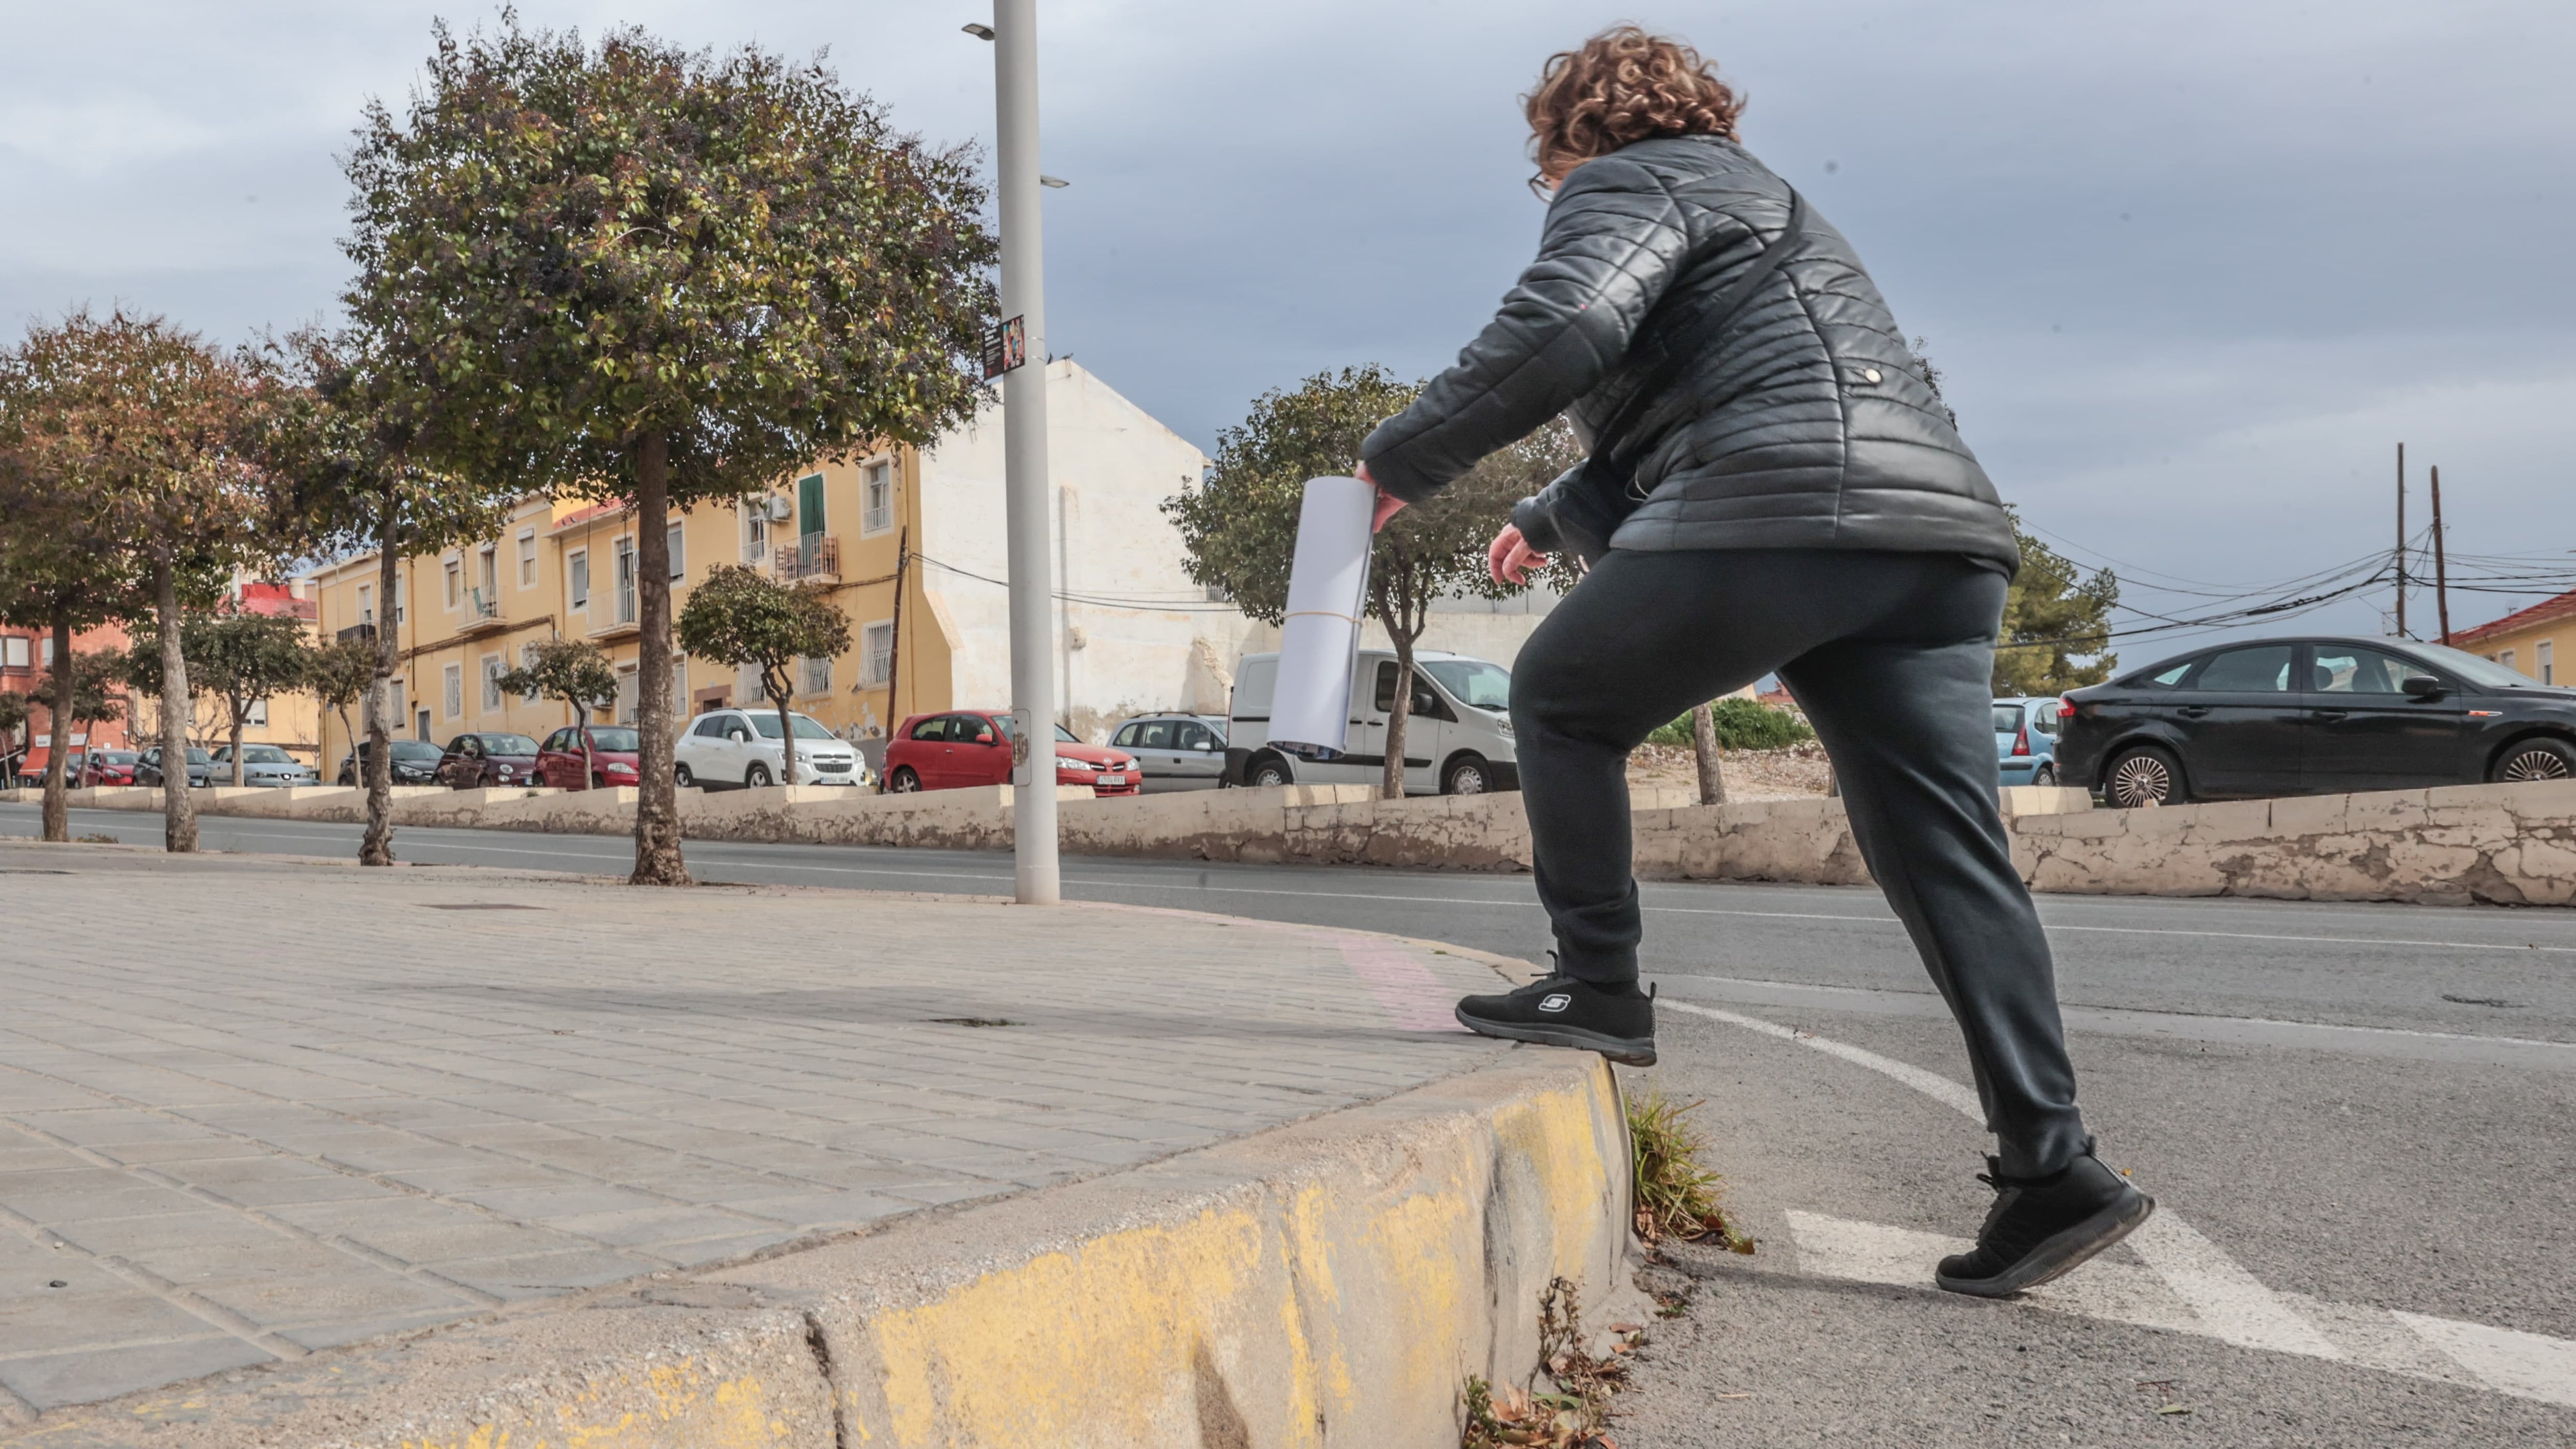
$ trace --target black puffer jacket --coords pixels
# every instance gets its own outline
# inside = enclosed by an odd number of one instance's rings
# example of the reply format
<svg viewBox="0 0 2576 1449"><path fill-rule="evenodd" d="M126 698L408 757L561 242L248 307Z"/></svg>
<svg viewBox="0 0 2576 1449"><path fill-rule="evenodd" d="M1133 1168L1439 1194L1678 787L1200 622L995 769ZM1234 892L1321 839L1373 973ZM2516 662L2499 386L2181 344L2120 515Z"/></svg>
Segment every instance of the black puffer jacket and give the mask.
<svg viewBox="0 0 2576 1449"><path fill-rule="evenodd" d="M1782 265L1737 314L1724 339L1701 354L1664 401L1650 406L1630 443L1645 501L1614 534L1613 547L1640 550L1832 547L1961 553L2014 569L2019 557L1993 485L1950 423L1881 297L1849 244L1809 204L1805 229ZM1426 498L1487 455L1566 411L1587 446L1648 369L1628 359L1631 340L1650 309L1673 287L1721 294L1789 222L1789 186L1735 143L1705 136L1648 139L1578 166L1557 189L1538 255L1488 327L1411 407L1372 431L1362 455L1381 488L1411 502ZM1557 549L1543 494L1514 512L1534 548ZM1683 277L1674 270L1701 241L1728 234L1738 239Z"/></svg>

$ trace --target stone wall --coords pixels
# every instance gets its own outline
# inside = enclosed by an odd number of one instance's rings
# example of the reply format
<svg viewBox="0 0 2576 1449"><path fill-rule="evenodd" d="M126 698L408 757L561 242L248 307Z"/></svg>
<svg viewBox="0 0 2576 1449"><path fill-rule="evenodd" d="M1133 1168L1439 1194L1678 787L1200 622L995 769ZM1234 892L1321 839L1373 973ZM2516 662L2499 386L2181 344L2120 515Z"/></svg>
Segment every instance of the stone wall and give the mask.
<svg viewBox="0 0 2576 1449"><path fill-rule="evenodd" d="M2217 803L2125 811L2097 810L2082 790L2009 787L2000 796L2017 863L2034 889L2053 892L2465 903L2576 904L2576 781ZM1078 787L1060 787L1061 845L1066 854L1507 872L1530 869L1530 838L1519 794L1376 801L1366 786L1294 786L1096 800ZM1638 790L1634 799L1636 873L1643 879L1865 884L1870 880L1838 799L1697 806L1683 790ZM703 840L1001 850L1012 842L1009 786L890 796L811 786L680 794L684 835ZM633 828L634 789L566 793L547 790L401 791L395 823L613 835ZM364 818L360 792L325 787L305 790L198 791L203 813L346 821ZM74 804L157 811L158 790L74 791ZM39 799L29 790L0 794L0 799Z"/></svg>

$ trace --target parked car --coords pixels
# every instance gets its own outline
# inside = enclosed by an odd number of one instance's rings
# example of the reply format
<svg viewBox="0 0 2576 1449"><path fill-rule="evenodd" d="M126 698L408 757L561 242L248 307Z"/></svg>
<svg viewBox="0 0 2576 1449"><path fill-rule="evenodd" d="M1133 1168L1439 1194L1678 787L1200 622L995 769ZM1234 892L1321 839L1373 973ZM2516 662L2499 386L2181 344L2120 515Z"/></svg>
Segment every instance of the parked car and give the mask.
<svg viewBox="0 0 2576 1449"><path fill-rule="evenodd" d="M675 745L675 776L680 786L762 788L782 781L784 748L778 711L722 708L699 715ZM805 714L793 714L796 743L796 778L786 784L863 786L870 778L859 752L820 722Z"/></svg>
<svg viewBox="0 0 2576 1449"><path fill-rule="evenodd" d="M540 746L537 763L538 777L543 785L570 790L638 784L640 765L640 734L635 728L569 726L553 732ZM590 746L585 760L584 735Z"/></svg>
<svg viewBox="0 0 2576 1449"><path fill-rule="evenodd" d="M438 767L445 754L437 745L422 740L397 738L390 743L391 783L395 785L432 785L439 782ZM361 739L350 754L345 756L336 778L341 786L363 785L372 741Z"/></svg>
<svg viewBox="0 0 2576 1449"><path fill-rule="evenodd" d="M89 751L85 754L76 783L83 786L123 786L135 783L135 772L139 762L139 753L131 750L100 749Z"/></svg>
<svg viewBox="0 0 2576 1449"><path fill-rule="evenodd" d="M437 781L455 789L502 788L536 784L537 744L527 735L503 732L482 732L457 735L451 740L436 767Z"/></svg>
<svg viewBox="0 0 2576 1449"><path fill-rule="evenodd" d="M983 710L912 716L902 722L887 745L885 789L889 794L1009 783L1012 763L1012 719L1007 712ZM1084 743L1059 724L1054 730L1057 784L1090 786L1098 797L1136 795L1142 781L1134 757L1123 750Z"/></svg>
<svg viewBox="0 0 2576 1449"><path fill-rule="evenodd" d="M2064 782L2094 787L2116 809L2200 799L2401 789L2465 783L2567 779L2576 775L2576 689L2544 686L2502 665L2447 646L2378 638L2318 637L2231 644L2176 657L2064 696L2056 758Z"/></svg>
<svg viewBox="0 0 2576 1449"><path fill-rule="evenodd" d="M1993 701L1993 718L2001 784L2052 786L2058 782L2054 753L2060 722L2061 699L2054 697L2006 697Z"/></svg>
<svg viewBox="0 0 2576 1449"><path fill-rule="evenodd" d="M316 785L321 781L318 770L303 764L278 746L254 743L242 746L242 784L255 787L284 787ZM209 760L214 783L231 784L233 776L232 746L217 747Z"/></svg>
<svg viewBox="0 0 2576 1449"><path fill-rule="evenodd" d="M1111 734L1110 745L1131 754L1143 779L1224 783L1225 767L1226 723L1222 718L1176 713L1160 713L1126 719Z"/></svg>
<svg viewBox="0 0 2576 1449"><path fill-rule="evenodd" d="M159 786L165 783L162 767L163 748L156 745L139 752L135 770L135 784L146 786ZM206 788L212 783L212 757L206 750L190 746L186 753L186 774L189 788Z"/></svg>
<svg viewBox="0 0 2576 1449"><path fill-rule="evenodd" d="M1437 651L1417 651L1405 742L1405 780L1408 793L1476 794L1519 787L1513 731L1508 714L1509 672L1489 661ZM1268 745L1268 726L1279 658L1276 652L1244 656L1238 669L1228 721L1225 777L1229 784L1262 786L1295 783L1375 783L1380 781L1399 665L1390 651L1361 650L1354 664L1350 730L1343 753L1330 760L1295 758Z"/></svg>

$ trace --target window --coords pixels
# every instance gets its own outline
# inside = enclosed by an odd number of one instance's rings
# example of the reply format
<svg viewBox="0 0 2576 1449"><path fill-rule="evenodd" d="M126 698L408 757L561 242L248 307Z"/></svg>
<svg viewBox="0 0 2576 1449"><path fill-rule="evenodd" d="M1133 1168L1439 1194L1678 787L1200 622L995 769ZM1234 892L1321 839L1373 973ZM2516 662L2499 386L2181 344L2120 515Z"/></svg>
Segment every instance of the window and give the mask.
<svg viewBox="0 0 2576 1449"><path fill-rule="evenodd" d="M879 462L868 465L863 474L863 534L874 534L889 530L893 525L893 485L891 463Z"/></svg>
<svg viewBox="0 0 2576 1449"><path fill-rule="evenodd" d="M826 531L824 509L824 476L818 473L798 479L799 535L819 534Z"/></svg>
<svg viewBox="0 0 2576 1449"><path fill-rule="evenodd" d="M831 687L831 673L832 659L828 657L800 658L797 662L798 693L808 695L827 693Z"/></svg>
<svg viewBox="0 0 2576 1449"><path fill-rule="evenodd" d="M2405 680L2411 677L2434 677L2431 671L2413 662L2373 650L2320 644L2314 648L2310 687L2313 692L2377 695L2401 694Z"/></svg>
<svg viewBox="0 0 2576 1449"><path fill-rule="evenodd" d="M618 668L614 718L616 723L623 725L635 724L639 715L638 678L635 665L628 665Z"/></svg>
<svg viewBox="0 0 2576 1449"><path fill-rule="evenodd" d="M387 726L389 730L399 729L402 717L406 714L405 685L401 678L389 679L390 693Z"/></svg>
<svg viewBox="0 0 2576 1449"><path fill-rule="evenodd" d="M636 622L637 557L633 539L621 539L616 542L614 557L615 605L615 622L622 624Z"/></svg>
<svg viewBox="0 0 2576 1449"><path fill-rule="evenodd" d="M357 616L360 624L372 624L374 620L372 587L361 583L356 589Z"/></svg>
<svg viewBox="0 0 2576 1449"><path fill-rule="evenodd" d="M667 557L667 577L672 580L679 580L685 576L685 551L682 525L673 524L668 527L666 535Z"/></svg>
<svg viewBox="0 0 2576 1449"><path fill-rule="evenodd" d="M536 657L537 646L532 642L521 645L519 667L524 670L533 669ZM532 705L538 703L541 695L531 679L528 689L522 694L522 703Z"/></svg>
<svg viewBox="0 0 2576 1449"><path fill-rule="evenodd" d="M55 659L55 646L53 637L49 634L41 638L40 657L39 661L42 668L51 669ZM2505 662L2510 663L2510 654L2508 654Z"/></svg>
<svg viewBox="0 0 2576 1449"><path fill-rule="evenodd" d="M695 736L714 739L722 738L733 720L731 715L715 713L702 718L690 732Z"/></svg>
<svg viewBox="0 0 2576 1449"><path fill-rule="evenodd" d="M742 558L745 563L758 563L764 556L768 522L766 514L768 499L765 495L754 497L740 507L742 526Z"/></svg>
<svg viewBox="0 0 2576 1449"><path fill-rule="evenodd" d="M246 726L265 727L269 722L269 701L265 699L251 701L244 714L244 722ZM245 758L261 758L245 750Z"/></svg>
<svg viewBox="0 0 2576 1449"><path fill-rule="evenodd" d="M2245 692L2288 692L2292 646L2284 644L2227 651L2210 656L2195 675L2191 688L2202 691Z"/></svg>
<svg viewBox="0 0 2576 1449"><path fill-rule="evenodd" d="M502 658L498 655L486 655L481 658L480 674L482 689L482 699L481 708L485 711L494 711L502 708L502 692L499 685L499 677L505 671Z"/></svg>
<svg viewBox="0 0 2576 1449"><path fill-rule="evenodd" d="M889 681L894 661L894 631L892 623L888 621L866 625L861 632L860 684L865 685L884 685Z"/></svg>
<svg viewBox="0 0 2576 1449"><path fill-rule="evenodd" d="M1135 745L1142 726L1134 722L1120 728L1113 737L1111 744L1117 747L1131 747Z"/></svg>
<svg viewBox="0 0 2576 1449"><path fill-rule="evenodd" d="M1993 707L1992 715L1993 732L1998 735L2016 735L2022 727L2022 708L2016 704L2001 704Z"/></svg>
<svg viewBox="0 0 2576 1449"><path fill-rule="evenodd" d="M1421 672L1427 673L1461 702L1471 707L1498 712L1507 711L1510 674L1502 668L1486 661L1459 659L1427 661L1418 666Z"/></svg>
<svg viewBox="0 0 2576 1449"><path fill-rule="evenodd" d="M537 580L538 551L534 528L521 529L517 539L518 586L523 589L535 587Z"/></svg>
<svg viewBox="0 0 2576 1449"><path fill-rule="evenodd" d="M450 663L444 666L442 671L444 718L454 719L462 715L462 675L461 664Z"/></svg>
<svg viewBox="0 0 2576 1449"><path fill-rule="evenodd" d="M2538 672L2538 680L2545 685L2554 685L2554 641L2544 641L2535 645L2535 661Z"/></svg>
<svg viewBox="0 0 2576 1449"><path fill-rule="evenodd" d="M567 573L569 584L569 608L586 611L589 603L590 587L589 562L586 551L572 552L567 558Z"/></svg>
<svg viewBox="0 0 2576 1449"><path fill-rule="evenodd" d="M449 560L444 564L445 607L452 611L459 607L461 596L462 570L461 561Z"/></svg>
<svg viewBox="0 0 2576 1449"><path fill-rule="evenodd" d="M497 600L497 545L485 545L478 551L478 586L481 597L480 602L487 607Z"/></svg>
<svg viewBox="0 0 2576 1449"><path fill-rule="evenodd" d="M2509 669L2518 669L2516 651L2512 649L2501 650L2496 657L2496 662ZM50 652L50 640L48 640L48 649ZM49 651L47 660L51 660Z"/></svg>
<svg viewBox="0 0 2576 1449"><path fill-rule="evenodd" d="M23 636L10 636L0 643L0 667L27 668L30 663L29 639Z"/></svg>
<svg viewBox="0 0 2576 1449"><path fill-rule="evenodd" d="M1175 747L1184 750L1213 750L1218 748L1219 740L1215 733L1206 726L1195 721L1182 721L1177 725L1175 735Z"/></svg>
<svg viewBox="0 0 2576 1449"><path fill-rule="evenodd" d="M915 726L910 737L915 740L935 742L949 738L948 731L950 720L945 716L938 716L924 721Z"/></svg>
<svg viewBox="0 0 2576 1449"><path fill-rule="evenodd" d="M2164 687L2177 686L2197 661L2186 661L2152 676L2147 682Z"/></svg>
<svg viewBox="0 0 2576 1449"><path fill-rule="evenodd" d="M1175 748L1173 722L1168 720L1157 720L1141 725L1136 743L1141 748L1168 750Z"/></svg>

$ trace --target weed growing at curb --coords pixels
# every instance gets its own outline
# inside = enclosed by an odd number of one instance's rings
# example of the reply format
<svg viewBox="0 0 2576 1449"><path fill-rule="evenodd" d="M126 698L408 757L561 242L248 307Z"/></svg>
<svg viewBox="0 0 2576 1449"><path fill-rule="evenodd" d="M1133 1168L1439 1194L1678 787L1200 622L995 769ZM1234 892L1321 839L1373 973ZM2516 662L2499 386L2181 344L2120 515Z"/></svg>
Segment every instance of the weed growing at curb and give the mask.
<svg viewBox="0 0 2576 1449"><path fill-rule="evenodd" d="M1607 1430L1611 1395L1626 1384L1627 1364L1619 1357L1641 1342L1639 1325L1613 1324L1612 1358L1593 1358L1586 1349L1576 1285L1559 1275L1543 1291L1539 1305L1540 1365L1526 1385L1494 1387L1478 1375L1465 1380L1462 1449L1501 1449L1505 1446L1541 1446L1545 1449L1619 1449Z"/></svg>
<svg viewBox="0 0 2576 1449"><path fill-rule="evenodd" d="M1704 1103L1679 1104L1652 1087L1629 1100L1627 1110L1634 1163L1636 1233L1650 1247L1667 1237L1686 1242L1712 1237L1730 1251L1749 1255L1755 1251L1754 1239L1736 1226L1723 1209L1723 1179L1698 1160L1707 1149L1706 1138L1687 1116Z"/></svg>

